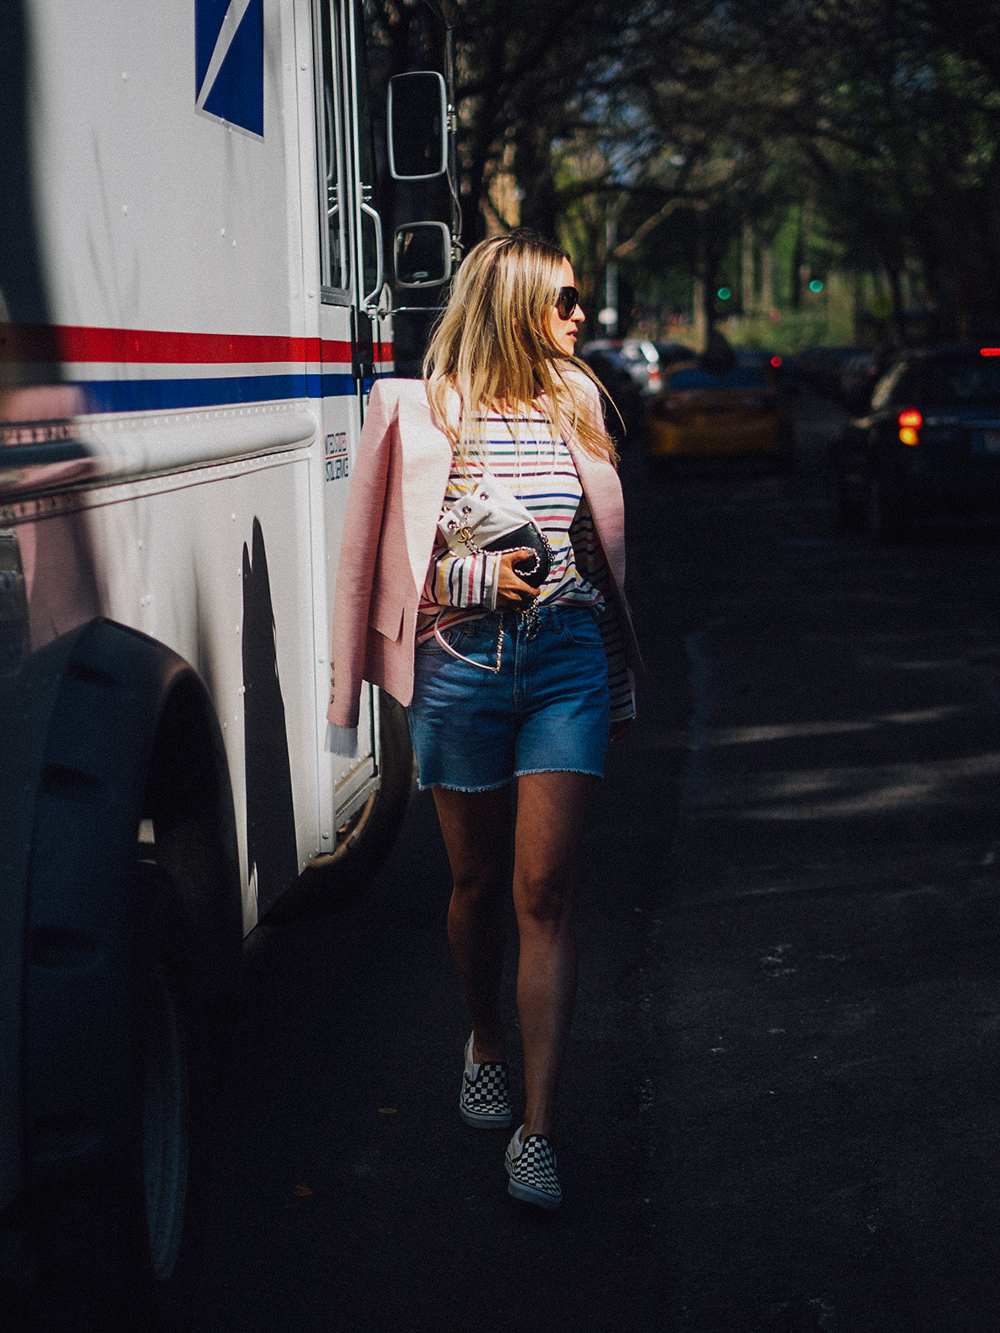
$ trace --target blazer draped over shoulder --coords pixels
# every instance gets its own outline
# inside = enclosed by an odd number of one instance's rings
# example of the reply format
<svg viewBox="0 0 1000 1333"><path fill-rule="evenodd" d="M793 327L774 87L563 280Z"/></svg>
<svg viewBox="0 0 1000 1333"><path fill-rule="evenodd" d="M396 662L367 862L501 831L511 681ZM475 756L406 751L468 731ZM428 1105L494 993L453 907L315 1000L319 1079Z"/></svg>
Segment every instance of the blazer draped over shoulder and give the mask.
<svg viewBox="0 0 1000 1333"><path fill-rule="evenodd" d="M428 570L452 462L451 444L433 417L422 380L377 380L372 389L353 470L337 571L333 621L332 694L327 719L336 726L351 728L358 726L360 692L364 679L383 689L405 706L412 701L417 610ZM615 586L629 666L641 671L641 661L624 594L624 510L620 482L612 463L593 459L571 440L567 440ZM592 391L594 412L601 411L596 391Z"/></svg>

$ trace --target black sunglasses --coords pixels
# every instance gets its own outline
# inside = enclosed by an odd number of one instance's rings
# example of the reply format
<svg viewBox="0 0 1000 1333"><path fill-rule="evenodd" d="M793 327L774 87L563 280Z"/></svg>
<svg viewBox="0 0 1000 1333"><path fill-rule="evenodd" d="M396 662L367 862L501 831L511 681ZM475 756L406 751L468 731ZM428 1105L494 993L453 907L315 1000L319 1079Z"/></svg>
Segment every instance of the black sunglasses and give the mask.
<svg viewBox="0 0 1000 1333"><path fill-rule="evenodd" d="M563 320L569 320L579 301L579 290L572 286L561 287L556 297L555 306L559 317Z"/></svg>

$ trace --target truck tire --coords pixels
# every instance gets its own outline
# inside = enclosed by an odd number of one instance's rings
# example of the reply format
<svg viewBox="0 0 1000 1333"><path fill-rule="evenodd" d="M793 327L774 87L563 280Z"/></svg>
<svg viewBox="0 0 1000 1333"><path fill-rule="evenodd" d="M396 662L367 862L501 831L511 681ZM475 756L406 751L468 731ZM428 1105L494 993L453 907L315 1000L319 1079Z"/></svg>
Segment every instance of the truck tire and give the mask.
<svg viewBox="0 0 1000 1333"><path fill-rule="evenodd" d="M105 1160L74 1178L42 1183L31 1202L37 1270L31 1333L88 1333L111 1328L127 1333L182 1333L190 1327L197 1289L208 1167L206 1109L208 1060L205 1017L194 1010L178 960L183 955L185 927L166 879L154 864L137 859L134 889L137 906L130 949L128 1099L120 1141Z"/></svg>
<svg viewBox="0 0 1000 1333"><path fill-rule="evenodd" d="M206 689L194 670L161 644L112 622L94 622L72 650L57 701L36 806L27 938L25 1009L25 1119L28 1135L26 1207L34 1276L28 1303L31 1333L82 1333L110 1329L131 1333L180 1333L190 1327L197 1285L208 1160L206 1134L212 1007L234 979L239 964L242 921L235 821L221 734Z"/></svg>
<svg viewBox="0 0 1000 1333"><path fill-rule="evenodd" d="M413 785L413 755L405 709L392 697L380 691L379 713L380 721L381 781L378 789L338 835L334 853L317 857L305 870L296 883L275 905L267 915L268 922L319 916L342 910L363 896L387 860L406 813Z"/></svg>

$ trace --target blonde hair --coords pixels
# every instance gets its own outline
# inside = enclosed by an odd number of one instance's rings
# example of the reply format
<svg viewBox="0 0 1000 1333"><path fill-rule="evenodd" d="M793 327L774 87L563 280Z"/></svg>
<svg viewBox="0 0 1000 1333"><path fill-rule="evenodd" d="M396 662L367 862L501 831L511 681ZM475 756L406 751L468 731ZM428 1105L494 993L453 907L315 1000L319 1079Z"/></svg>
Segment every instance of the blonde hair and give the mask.
<svg viewBox="0 0 1000 1333"><path fill-rule="evenodd" d="M600 394L602 386L584 362L557 349L547 330L547 309L556 303L565 251L529 231L520 229L476 244L463 261L442 316L432 336L422 368L432 409L449 438L458 467L466 471L472 454L482 455L485 430L481 417L494 408L513 413L530 405L546 417L555 439L573 439L588 455L617 463L616 451L580 373L595 384Z"/></svg>

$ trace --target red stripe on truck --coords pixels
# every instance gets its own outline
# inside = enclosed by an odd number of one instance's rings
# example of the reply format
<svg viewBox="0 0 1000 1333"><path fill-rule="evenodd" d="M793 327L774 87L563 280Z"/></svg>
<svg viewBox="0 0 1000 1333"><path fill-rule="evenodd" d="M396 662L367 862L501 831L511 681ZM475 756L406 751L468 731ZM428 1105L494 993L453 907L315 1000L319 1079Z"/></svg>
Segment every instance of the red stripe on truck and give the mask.
<svg viewBox="0 0 1000 1333"><path fill-rule="evenodd" d="M0 329L0 361L16 362L61 361L81 363L204 364L303 363L342 364L351 362L351 344L347 341L264 335L139 330L75 326L7 325ZM391 359L392 345L384 342L380 346L381 360Z"/></svg>

